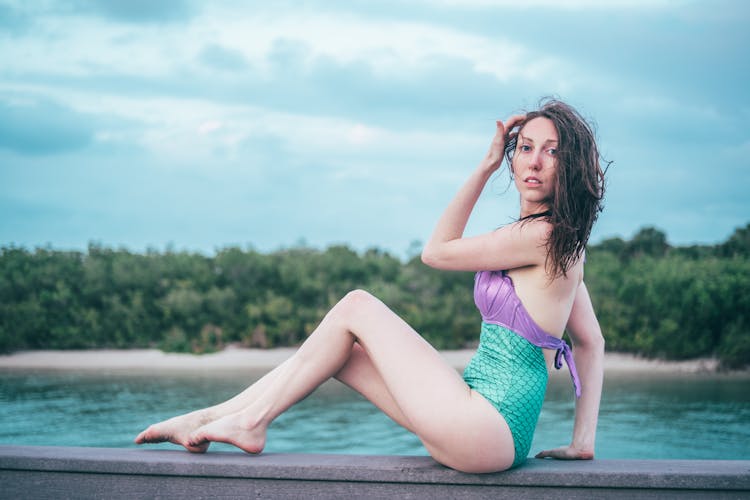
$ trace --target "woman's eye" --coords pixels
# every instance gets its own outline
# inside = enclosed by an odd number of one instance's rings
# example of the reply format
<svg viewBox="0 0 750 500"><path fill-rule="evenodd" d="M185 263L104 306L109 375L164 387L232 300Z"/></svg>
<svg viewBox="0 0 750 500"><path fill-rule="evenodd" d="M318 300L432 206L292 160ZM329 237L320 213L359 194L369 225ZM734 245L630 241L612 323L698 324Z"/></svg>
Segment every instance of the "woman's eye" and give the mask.
<svg viewBox="0 0 750 500"><path fill-rule="evenodd" d="M548 148L548 153L553 156L555 156L557 153L557 149L555 148L550 148L549 150Z"/></svg>
<svg viewBox="0 0 750 500"><path fill-rule="evenodd" d="M523 144L522 146L521 144L520 150L524 152L527 152L531 150L531 147L529 145Z"/></svg>

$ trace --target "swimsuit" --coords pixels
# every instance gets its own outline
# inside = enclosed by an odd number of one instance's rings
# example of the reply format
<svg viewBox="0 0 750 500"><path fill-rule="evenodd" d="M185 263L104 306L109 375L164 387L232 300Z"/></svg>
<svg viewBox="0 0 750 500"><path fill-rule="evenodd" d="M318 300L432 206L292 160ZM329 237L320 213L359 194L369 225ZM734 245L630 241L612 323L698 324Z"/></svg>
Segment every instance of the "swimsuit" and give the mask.
<svg viewBox="0 0 750 500"><path fill-rule="evenodd" d="M556 349L555 368L561 368L563 356L569 368L575 389L576 397L580 397L580 384L570 348L566 342L545 332L529 315L517 295L512 281L505 271L479 271L475 278L474 299L483 319L478 350L464 370L463 377L467 384L488 400L506 420L513 436L515 453L514 467L524 462L528 454L546 390L547 370L542 348Z"/></svg>

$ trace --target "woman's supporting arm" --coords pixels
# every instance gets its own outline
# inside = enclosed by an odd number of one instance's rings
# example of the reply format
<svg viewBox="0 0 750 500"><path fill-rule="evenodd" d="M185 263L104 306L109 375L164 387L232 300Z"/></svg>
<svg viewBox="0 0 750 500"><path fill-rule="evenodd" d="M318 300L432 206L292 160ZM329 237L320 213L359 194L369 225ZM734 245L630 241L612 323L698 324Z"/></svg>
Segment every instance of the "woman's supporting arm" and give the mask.
<svg viewBox="0 0 750 500"><path fill-rule="evenodd" d="M594 458L595 439L603 382L604 340L585 284L582 280L577 291L567 328L573 344L573 353L582 387L581 396L576 402L575 420L571 445L555 449L543 451L537 454L537 458L551 457L561 459L590 459Z"/></svg>

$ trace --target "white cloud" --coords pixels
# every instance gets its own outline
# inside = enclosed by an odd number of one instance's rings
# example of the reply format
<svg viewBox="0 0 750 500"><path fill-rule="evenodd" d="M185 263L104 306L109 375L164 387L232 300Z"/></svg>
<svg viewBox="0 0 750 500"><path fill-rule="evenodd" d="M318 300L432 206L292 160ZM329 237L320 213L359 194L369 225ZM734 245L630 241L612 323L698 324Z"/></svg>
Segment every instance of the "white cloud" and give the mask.
<svg viewBox="0 0 750 500"><path fill-rule="evenodd" d="M382 244L395 228L376 229L359 223L365 213L396 220L406 241L430 224L484 152L496 117L547 92L559 94L597 118L614 164L608 211L620 230L640 227L658 212L697 210L716 201L687 182L691 174L719 160L741 172L747 170L748 142L740 126L750 115L745 94L734 89L743 65L732 53L717 61L714 50L688 52L699 71L714 78L676 79L668 62L686 51L686 40L719 39L724 32L711 25L678 25L672 12L649 19L640 13L693 5L678 1L516 1L448 0L420 5L444 7L434 15L403 17L397 12L357 11L359 4L306 6L283 10L274 4L202 3L194 18L182 17L165 24L122 22L100 15L49 14L39 7L28 29L0 35L0 101L9 104L52 102L92 128L93 139L64 158L52 157L46 167L53 171L61 164L74 165L78 174L59 206L79 200L120 200L125 213L148 185L153 212L174 213L168 228L186 212L218 220L242 212L242 217L227 225L247 230L246 213L255 213L260 225L272 214L298 221L287 228L286 242L303 234L320 242L357 233L368 244ZM3 194L37 193L27 201L45 204L50 198L37 185L61 196L58 178L30 175L28 165L40 166L45 158L28 156L1 170L18 176L14 185L6 181ZM653 206L632 208L654 168L675 171L681 187L667 192L656 185ZM479 215L482 228L495 227L516 209L512 188L497 206ZM692 135L703 138L705 125L726 132L727 141L711 151ZM532 13L539 30L530 32L524 22L514 23L515 37L503 29L503 12L518 20ZM736 174L720 196L740 199L744 174ZM490 185L482 210L505 189L503 180ZM672 191L690 193L698 202L671 202ZM328 213L337 227L328 228L311 206ZM138 182L124 181L129 166L138 164ZM706 6L683 14L704 23ZM268 242L279 241L277 224L266 229ZM633 26L647 30L644 38L629 39ZM669 31L668 43L657 48L651 41L663 38L662 28ZM350 213L343 215L333 200L345 200ZM451 19L452 13L466 13L467 8L477 8L464 19ZM660 55L652 65L639 64L651 55ZM602 37L612 34L608 44L592 46ZM617 11L626 12L627 22L618 24ZM209 190L211 203L199 203ZM495 31L488 15L499 18ZM595 22L599 30L580 29ZM563 39L574 28L579 36ZM616 64L602 64L609 55Z"/></svg>
<svg viewBox="0 0 750 500"><path fill-rule="evenodd" d="M378 135L376 130L373 128L360 123L356 123L351 126L347 139L350 143L361 146L369 144L377 140Z"/></svg>
<svg viewBox="0 0 750 500"><path fill-rule="evenodd" d="M341 63L364 62L380 75L407 74L428 69L434 56L469 60L477 71L492 74L501 82L516 78L535 79L555 63L552 58L531 57L521 44L498 36L489 38L430 24L403 21L391 22L346 14L322 14L311 11L290 13L282 16L266 14L254 7L241 12L236 5L229 11L217 4L208 4L200 21L182 25L122 25L106 19L55 15L40 18L33 33L23 39L6 39L3 44L13 43L14 49L0 45L0 50L11 55L4 63L6 72L19 75L28 74L67 76L128 75L157 78L193 74L209 74L216 78L228 78L232 75L217 75L215 69L196 64L207 46L222 47L245 59L257 68L268 70L268 55L279 40L296 40L309 48L308 59L326 57Z"/></svg>
<svg viewBox="0 0 750 500"><path fill-rule="evenodd" d="M210 119L200 124L197 130L200 135L207 135L222 128L223 125L221 121L217 120L212 120Z"/></svg>
<svg viewBox="0 0 750 500"><path fill-rule="evenodd" d="M435 57L470 60L477 71L493 74L499 81L508 81L514 78L535 79L555 62L551 57L532 58L522 44L504 38L500 35L490 38L432 24L403 21L386 21L341 13L335 15L318 13L314 11L297 12L282 16L267 17L262 14L228 16L217 7L216 11L207 13L206 25L201 28L204 37L215 36L216 42L238 51L261 68L267 63L267 57L277 40L294 40L302 43L309 51L306 55L308 62L316 57L328 57L341 63L364 62L378 74L387 75L408 74L427 69Z"/></svg>

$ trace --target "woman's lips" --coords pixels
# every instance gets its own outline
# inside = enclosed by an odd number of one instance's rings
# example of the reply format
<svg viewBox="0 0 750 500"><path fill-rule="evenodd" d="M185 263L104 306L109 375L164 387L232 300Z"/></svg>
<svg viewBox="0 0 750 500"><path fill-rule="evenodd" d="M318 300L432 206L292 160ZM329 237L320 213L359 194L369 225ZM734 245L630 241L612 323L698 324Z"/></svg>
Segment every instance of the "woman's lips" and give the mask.
<svg viewBox="0 0 750 500"><path fill-rule="evenodd" d="M526 178L525 177L524 181L526 184L533 185L540 185L543 183L538 178L531 176Z"/></svg>

